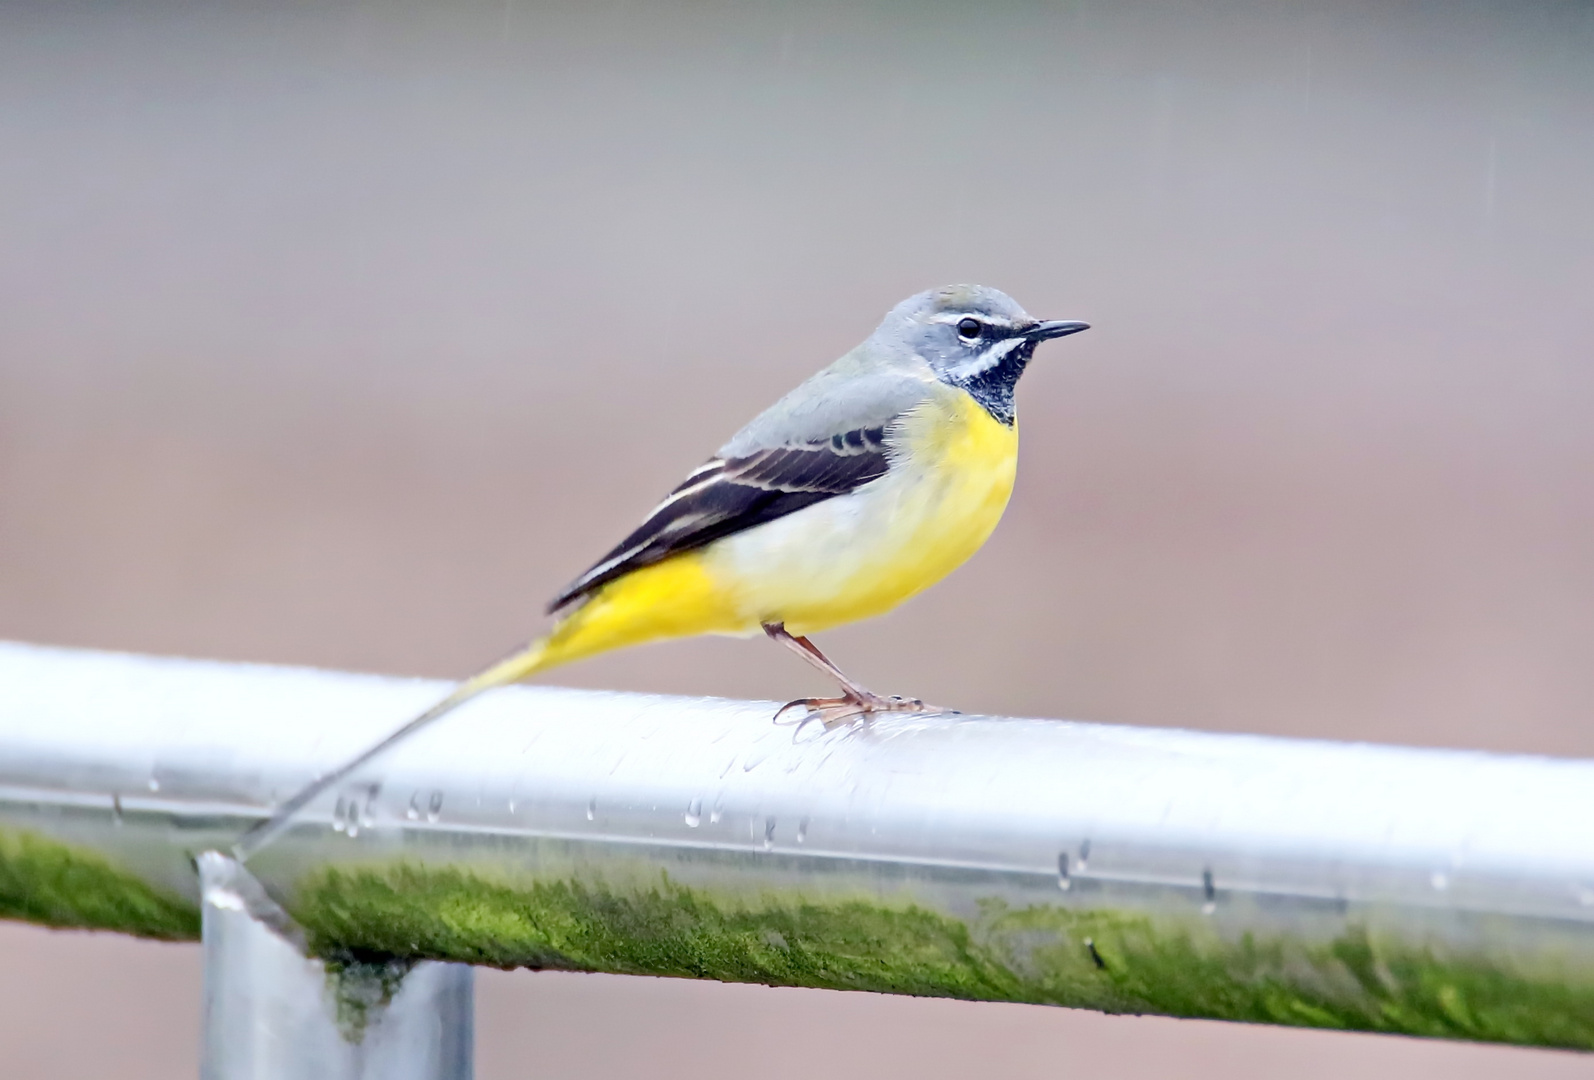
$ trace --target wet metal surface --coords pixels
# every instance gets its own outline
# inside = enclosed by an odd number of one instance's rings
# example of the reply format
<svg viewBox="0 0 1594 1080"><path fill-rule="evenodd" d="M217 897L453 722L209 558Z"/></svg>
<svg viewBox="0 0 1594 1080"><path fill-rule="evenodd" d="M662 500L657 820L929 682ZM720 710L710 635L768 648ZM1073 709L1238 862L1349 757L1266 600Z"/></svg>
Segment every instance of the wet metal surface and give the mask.
<svg viewBox="0 0 1594 1080"><path fill-rule="evenodd" d="M1228 935L1260 930L1327 941L1353 917L1418 942L1446 939L1487 957L1546 946L1581 954L1594 940L1594 762L960 715L897 718L837 731L772 725L770 704L524 687L495 693L396 751L307 813L304 822L250 864L269 890L284 896L311 870L394 859L508 875L597 877L666 871L678 882L742 894L772 889L808 896L869 895L962 916L991 896L1011 903L1124 908L1211 920ZM0 822L99 851L148 880L194 896L193 853L224 844L276 800L394 725L445 688L436 682L8 645L0 650Z"/></svg>

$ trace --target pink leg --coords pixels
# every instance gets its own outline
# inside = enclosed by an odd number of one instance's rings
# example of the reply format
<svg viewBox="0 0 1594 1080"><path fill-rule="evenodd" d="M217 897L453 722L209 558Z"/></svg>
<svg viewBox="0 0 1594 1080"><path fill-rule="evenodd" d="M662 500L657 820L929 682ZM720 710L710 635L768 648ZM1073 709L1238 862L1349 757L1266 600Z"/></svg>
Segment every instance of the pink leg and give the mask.
<svg viewBox="0 0 1594 1080"><path fill-rule="evenodd" d="M820 719L827 729L878 712L949 712L926 704L918 699L878 695L861 686L849 678L806 637L791 634L779 623L763 625L766 635L793 650L807 662L836 681L842 689L842 696L831 698L801 698L788 703L777 712L776 720L790 709L801 706Z"/></svg>

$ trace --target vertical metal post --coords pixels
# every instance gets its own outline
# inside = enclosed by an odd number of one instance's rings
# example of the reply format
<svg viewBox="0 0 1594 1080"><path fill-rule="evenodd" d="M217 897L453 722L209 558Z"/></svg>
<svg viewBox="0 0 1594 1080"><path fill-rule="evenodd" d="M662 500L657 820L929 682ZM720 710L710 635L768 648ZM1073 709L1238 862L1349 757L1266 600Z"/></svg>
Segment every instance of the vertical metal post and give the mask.
<svg viewBox="0 0 1594 1080"><path fill-rule="evenodd" d="M348 965L338 968L304 955L300 931L245 869L228 856L209 851L198 858L203 898L204 994L202 1080L467 1080L473 1073L473 982L469 966L434 962Z"/></svg>

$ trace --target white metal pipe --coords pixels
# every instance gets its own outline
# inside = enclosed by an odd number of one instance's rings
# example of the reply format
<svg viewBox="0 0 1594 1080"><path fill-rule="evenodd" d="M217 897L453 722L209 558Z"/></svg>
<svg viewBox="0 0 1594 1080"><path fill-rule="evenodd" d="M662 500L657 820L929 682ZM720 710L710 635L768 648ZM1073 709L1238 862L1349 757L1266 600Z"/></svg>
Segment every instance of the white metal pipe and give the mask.
<svg viewBox="0 0 1594 1080"><path fill-rule="evenodd" d="M368 922L425 916L401 908L406 899L488 913L458 938L417 923L418 955L894 989L1579 1046L1594 1045L1594 761L968 716L892 717L836 731L772 725L772 704L522 687L495 692L385 757L307 811L303 822L249 864L267 888L298 915L325 900L374 902ZM300 785L369 744L447 689L439 682L52 649L0 644L0 823L103 854L144 881L193 897L192 853L225 845ZM971 967L914 968L892 956L859 960L815 928L870 910L966 930ZM651 922L666 900L720 934L714 957L745 946L725 927L765 926L773 960L749 944L723 972ZM398 940L355 917L322 934L361 948ZM537 922L572 895L595 906L576 913L580 935ZM1526 993L1553 1022L1511 1017ZM602 920L618 944L591 946L590 927ZM668 944L628 952L627 933Z"/></svg>

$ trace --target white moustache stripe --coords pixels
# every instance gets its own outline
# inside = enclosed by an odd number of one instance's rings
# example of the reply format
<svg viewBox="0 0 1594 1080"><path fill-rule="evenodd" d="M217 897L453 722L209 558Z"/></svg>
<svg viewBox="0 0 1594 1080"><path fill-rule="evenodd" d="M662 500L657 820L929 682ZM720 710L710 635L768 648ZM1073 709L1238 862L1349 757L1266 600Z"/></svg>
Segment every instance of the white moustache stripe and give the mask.
<svg viewBox="0 0 1594 1080"><path fill-rule="evenodd" d="M1024 338L1013 338L998 342L985 351L965 363L954 368L952 373L957 377L963 379L971 378L998 365L1014 350L1026 343Z"/></svg>

